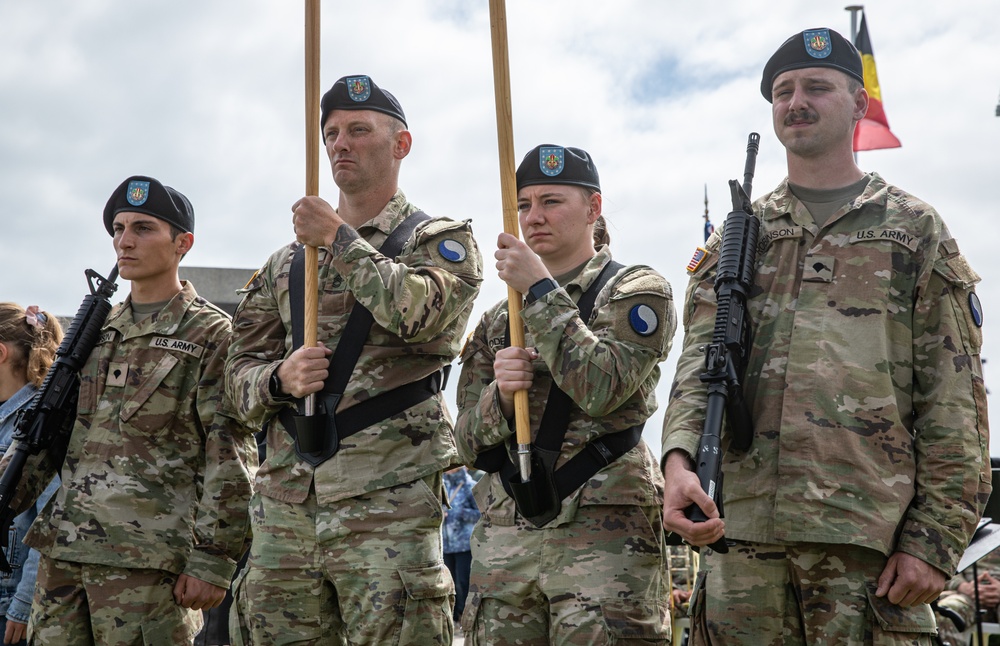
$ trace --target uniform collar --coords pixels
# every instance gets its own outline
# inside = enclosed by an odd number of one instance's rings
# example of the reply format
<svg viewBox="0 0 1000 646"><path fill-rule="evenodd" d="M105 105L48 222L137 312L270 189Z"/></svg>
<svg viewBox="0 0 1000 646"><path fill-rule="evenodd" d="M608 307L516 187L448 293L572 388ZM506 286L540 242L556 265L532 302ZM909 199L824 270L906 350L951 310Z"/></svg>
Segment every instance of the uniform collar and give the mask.
<svg viewBox="0 0 1000 646"><path fill-rule="evenodd" d="M359 234L364 229L374 229L388 235L405 219L408 214L404 214L404 207L407 202L406 197L398 187L396 192L379 214L373 218L362 224L358 228Z"/></svg>
<svg viewBox="0 0 1000 646"><path fill-rule="evenodd" d="M114 309L110 315L105 327L112 328L121 333L124 338L129 338L151 334L155 334L168 336L174 334L179 327L188 309L200 298L192 284L187 281L181 281L182 289L167 304L162 310L138 324L134 322L131 306L131 293L125 301Z"/></svg>
<svg viewBox="0 0 1000 646"><path fill-rule="evenodd" d="M811 216L808 223L799 221L807 211L804 205L792 194L786 177L782 182L767 198L762 205L762 218L767 221L774 220L788 215L800 225L807 225L811 223ZM878 173L872 172L870 181L864 191L853 203L847 206L846 210L834 215L828 220L827 225L840 218L844 213L861 208L864 204L871 204L880 208L884 207L887 203L888 198L887 185L885 181Z"/></svg>
<svg viewBox="0 0 1000 646"><path fill-rule="evenodd" d="M563 286L569 293L571 287L574 288L573 292L582 293L587 290L596 279L605 266L613 259L608 245L602 245L597 252L584 266L580 272Z"/></svg>

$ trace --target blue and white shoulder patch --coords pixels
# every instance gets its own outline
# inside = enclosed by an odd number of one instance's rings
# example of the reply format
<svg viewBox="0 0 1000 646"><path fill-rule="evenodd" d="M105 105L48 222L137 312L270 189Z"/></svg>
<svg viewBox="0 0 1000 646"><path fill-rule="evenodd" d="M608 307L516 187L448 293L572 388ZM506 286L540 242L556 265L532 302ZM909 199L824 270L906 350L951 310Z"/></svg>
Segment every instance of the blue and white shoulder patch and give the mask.
<svg viewBox="0 0 1000 646"><path fill-rule="evenodd" d="M467 257L467 251L464 245L459 241L452 239L447 239L440 242L438 246L438 250L441 256L447 261L455 263L462 263Z"/></svg>
<svg viewBox="0 0 1000 646"><path fill-rule="evenodd" d="M977 327L982 328L984 317L981 303L975 292L970 292L968 296L970 312L973 318L973 321Z"/></svg>
<svg viewBox="0 0 1000 646"><path fill-rule="evenodd" d="M636 333L642 336L650 336L657 330L659 323L656 312L650 307L644 304L638 304L631 309L629 315L629 321L632 328Z"/></svg>

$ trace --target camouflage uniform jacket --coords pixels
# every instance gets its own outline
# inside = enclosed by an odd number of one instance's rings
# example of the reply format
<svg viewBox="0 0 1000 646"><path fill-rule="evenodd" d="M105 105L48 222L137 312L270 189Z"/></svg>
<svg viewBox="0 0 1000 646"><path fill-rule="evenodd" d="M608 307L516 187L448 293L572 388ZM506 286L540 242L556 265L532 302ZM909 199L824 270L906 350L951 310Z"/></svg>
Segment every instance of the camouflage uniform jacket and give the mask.
<svg viewBox="0 0 1000 646"><path fill-rule="evenodd" d="M817 227L805 206L792 195L786 182L754 204L761 221L756 278L749 303L755 334L744 382L756 437L748 453L727 451L723 466L726 525L729 538L772 543L804 542L856 544L888 554L902 550L946 572L952 572L968 543L990 491L986 399L979 356L982 339L971 304L979 277L969 266L938 214L928 205L873 175L860 197L831 216L825 227ZM710 341L716 314L714 281L722 228L706 244L708 254L691 276L682 318L686 336L664 421L663 454L677 447L695 456L704 419L706 389L697 376L705 369L700 347Z"/></svg>
<svg viewBox="0 0 1000 646"><path fill-rule="evenodd" d="M77 418L61 474L63 484L34 524L25 542L51 558L77 562L183 573L222 587L228 587L249 531L250 472L256 465L256 449L251 429L239 423L224 393L222 375L231 326L228 315L199 296L191 284L185 282L181 291L153 317L134 324L130 297L111 311L97 345L82 370ZM32 471L26 490L48 482L54 471L44 468Z"/></svg>
<svg viewBox="0 0 1000 646"><path fill-rule="evenodd" d="M482 277L482 260L468 223L438 218L419 225L394 262L376 251L393 229L417 209L398 191L381 213L358 229L359 236L338 256L329 248L319 249L320 308L318 338L334 350L356 300L370 310L375 321L337 411L345 409L363 400L425 377L449 364L457 355ZM337 454L314 469L296 456L293 441L276 414L290 402L273 399L267 386L271 375L292 351L292 333L288 286L291 261L297 242L276 251L248 286L235 316L234 337L227 364L227 387L245 421L267 429L267 457L257 475L256 488L265 496L301 504L314 484L318 503L325 504L412 481L457 463L451 420L441 393L344 440Z"/></svg>
<svg viewBox="0 0 1000 646"><path fill-rule="evenodd" d="M590 322L581 321L576 302L611 259L610 251L604 246L575 278L522 309L526 347L536 347L540 356L533 362L534 378L529 393L532 438L537 432L553 377L574 402L557 469L583 449L592 440L645 422L656 409L655 390L660 373L658 364L668 356L676 323L670 286L663 277L647 266L626 267L608 281L598 295ZM462 351L463 368L458 393L459 420L456 427L462 460L471 466L479 454L498 445L514 445L514 427L501 414L493 365L497 351L504 347L507 323L507 301L502 301L487 311ZM562 502L562 510L551 526L573 521L578 505L612 504L649 506L662 504L663 480L652 453L643 441L600 472ZM515 507L502 485L499 472L482 477L474 492L484 515L498 525L514 525ZM655 316L655 324L640 334L629 320L631 312L642 305Z"/></svg>

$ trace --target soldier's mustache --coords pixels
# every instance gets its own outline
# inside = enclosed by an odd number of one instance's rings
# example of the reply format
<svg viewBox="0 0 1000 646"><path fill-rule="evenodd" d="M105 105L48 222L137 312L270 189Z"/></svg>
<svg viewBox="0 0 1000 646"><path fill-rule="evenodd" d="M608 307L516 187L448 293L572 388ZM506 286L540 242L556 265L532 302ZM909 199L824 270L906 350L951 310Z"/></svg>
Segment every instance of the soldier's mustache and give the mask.
<svg viewBox="0 0 1000 646"><path fill-rule="evenodd" d="M801 123L812 123L818 120L818 115L816 112L809 110L800 111L789 113L784 120L784 125L793 125Z"/></svg>

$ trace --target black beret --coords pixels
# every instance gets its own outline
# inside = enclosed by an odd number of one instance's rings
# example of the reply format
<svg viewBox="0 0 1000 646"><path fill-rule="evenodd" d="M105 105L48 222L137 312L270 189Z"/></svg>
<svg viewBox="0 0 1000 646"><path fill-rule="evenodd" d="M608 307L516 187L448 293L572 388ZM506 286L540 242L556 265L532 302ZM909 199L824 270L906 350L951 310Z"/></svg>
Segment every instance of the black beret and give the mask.
<svg viewBox="0 0 1000 646"><path fill-rule="evenodd" d="M320 126L322 130L329 113L333 110L372 110L381 112L397 118L406 126L406 120L401 106L396 98L387 91L378 87L370 77L362 75L343 77L336 82L331 89L324 94L321 101L321 115Z"/></svg>
<svg viewBox="0 0 1000 646"><path fill-rule="evenodd" d="M109 234L114 235L113 222L117 213L125 211L144 213L165 221L184 231L194 233L194 212L191 203L183 194L169 186L165 186L154 178L143 176L132 176L122 182L111 195L104 210L104 223Z"/></svg>
<svg viewBox="0 0 1000 646"><path fill-rule="evenodd" d="M599 176L596 167L588 153L584 149L547 144L543 144L534 148L526 154L516 172L517 191L526 186L542 184L561 184L576 185L600 191Z"/></svg>
<svg viewBox="0 0 1000 646"><path fill-rule="evenodd" d="M815 67L828 67L836 69L864 83L863 65L861 56L853 44L836 31L826 28L807 29L787 39L770 58L764 68L760 87L762 95L768 102L772 102L772 86L775 78L783 72L795 69Z"/></svg>

